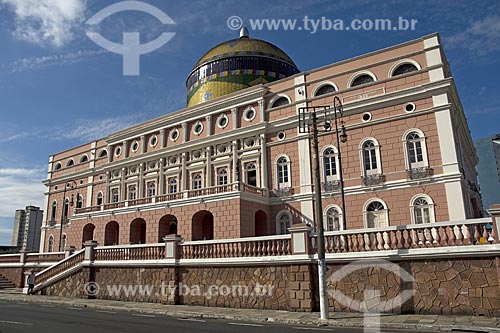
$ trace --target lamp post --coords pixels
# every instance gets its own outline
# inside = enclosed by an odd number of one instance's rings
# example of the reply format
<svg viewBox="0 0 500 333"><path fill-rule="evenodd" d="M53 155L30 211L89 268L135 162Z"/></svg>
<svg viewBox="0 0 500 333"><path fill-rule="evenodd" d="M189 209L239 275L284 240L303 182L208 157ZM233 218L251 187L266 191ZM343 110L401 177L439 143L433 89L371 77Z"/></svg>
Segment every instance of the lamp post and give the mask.
<svg viewBox="0 0 500 333"><path fill-rule="evenodd" d="M68 213L67 211L65 215L66 207L66 192L69 186L71 190L72 190L77 187L77 183L73 180L69 180L71 181L66 182L64 187L63 196L63 202L61 216L60 230L59 241L59 252L63 251L62 244L63 224L66 219L67 221L69 210L69 206L68 209ZM72 207L74 203L74 199L72 194L71 201L67 204ZM78 192L77 195L77 201L79 197L79 196Z"/></svg>
<svg viewBox="0 0 500 333"><path fill-rule="evenodd" d="M314 186L316 227L317 233L318 272L319 284L320 310L321 319L325 320L329 318L329 310L326 277L325 242L324 236L323 213L321 190L320 164L319 160L318 123L317 113L320 112L324 114L324 119L323 132L327 132L333 130L328 115L330 108L329 106L317 106L315 107L303 107L299 108L299 133L305 133L312 127L314 158ZM342 133L339 135L337 119L337 110L342 117L342 105L339 98L335 95L334 100L334 117L337 141L337 147L339 159L340 177L340 181L342 197L342 206L343 212L345 212L343 182L340 149L340 141L347 142L347 136L343 120L341 124ZM343 225L345 229L345 213L343 213ZM311 120L311 126L307 126L308 120ZM310 118L306 115L310 113Z"/></svg>
<svg viewBox="0 0 500 333"><path fill-rule="evenodd" d="M339 177L341 193L342 215L342 222L343 230L347 230L346 221L345 195L344 186L343 175L342 162L341 155L340 142L345 143L347 142L347 135L343 119L341 122L341 134L339 135L338 125L337 120L337 110L342 118L343 116L343 107L341 102L338 96L334 96L334 117L336 137L338 155L339 167Z"/></svg>

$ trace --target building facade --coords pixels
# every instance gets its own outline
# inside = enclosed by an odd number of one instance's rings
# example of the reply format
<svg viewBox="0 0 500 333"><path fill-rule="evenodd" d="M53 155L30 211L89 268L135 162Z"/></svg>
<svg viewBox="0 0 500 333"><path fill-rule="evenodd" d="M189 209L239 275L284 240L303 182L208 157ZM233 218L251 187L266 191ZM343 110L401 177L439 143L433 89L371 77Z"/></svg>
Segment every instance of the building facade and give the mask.
<svg viewBox="0 0 500 333"><path fill-rule="evenodd" d="M28 206L23 210L16 210L14 221L14 225L12 241L12 246L14 246L21 250L28 251L38 251L40 247L40 241L43 218L43 210L40 210L40 207Z"/></svg>
<svg viewBox="0 0 500 333"><path fill-rule="evenodd" d="M335 131L321 132L319 138L323 212L326 230L344 229L340 220L345 216L347 230L443 221L457 221L481 216L482 210L479 193L468 184L476 184L477 157L459 97L437 33L395 46L305 72L300 72L289 56L272 44L251 38L243 30L239 39L221 43L202 57L188 77L188 107L80 146L50 156L46 184L46 206L41 251L55 251L62 242L80 248L83 241L94 239L101 245L160 242L166 234L179 234L186 240L220 239L269 235L284 233L294 223L314 223L314 167L310 133L302 133L299 124L299 109L308 106L333 106L334 95L343 102L343 118L348 140L337 148ZM346 212L341 209L339 172L343 172ZM342 156L342 171L339 167L339 149ZM318 120L321 125L326 120L322 114Z"/></svg>
<svg viewBox="0 0 500 333"><path fill-rule="evenodd" d="M473 141L479 157L479 161L477 168L478 175L483 207L487 208L496 203L500 202L500 134Z"/></svg>

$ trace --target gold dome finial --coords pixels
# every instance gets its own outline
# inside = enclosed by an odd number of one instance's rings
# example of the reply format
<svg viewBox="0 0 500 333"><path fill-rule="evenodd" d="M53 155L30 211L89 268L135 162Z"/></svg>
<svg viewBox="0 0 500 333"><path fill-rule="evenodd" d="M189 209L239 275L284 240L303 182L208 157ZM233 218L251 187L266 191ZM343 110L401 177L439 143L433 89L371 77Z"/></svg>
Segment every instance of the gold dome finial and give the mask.
<svg viewBox="0 0 500 333"><path fill-rule="evenodd" d="M240 30L240 38L249 38L249 34L248 30L246 26L243 26Z"/></svg>

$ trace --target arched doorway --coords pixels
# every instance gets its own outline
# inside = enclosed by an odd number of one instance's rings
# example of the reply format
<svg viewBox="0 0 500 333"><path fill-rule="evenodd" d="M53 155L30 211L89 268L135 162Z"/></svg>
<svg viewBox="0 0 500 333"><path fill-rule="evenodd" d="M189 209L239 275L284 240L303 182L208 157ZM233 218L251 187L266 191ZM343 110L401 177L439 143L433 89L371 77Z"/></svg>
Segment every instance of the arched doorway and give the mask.
<svg viewBox="0 0 500 333"><path fill-rule="evenodd" d="M130 238L129 240L131 244L145 244L146 242L146 222L144 219L140 218L136 218L131 222L130 227Z"/></svg>
<svg viewBox="0 0 500 333"><path fill-rule="evenodd" d="M117 222L115 221L111 221L106 224L105 231L105 239L104 244L105 246L112 245L117 245L119 242L119 226Z"/></svg>
<svg viewBox="0 0 500 333"><path fill-rule="evenodd" d="M173 234L177 234L177 218L173 215L168 214L162 217L159 222L159 227L158 242L163 242L163 238L167 235Z"/></svg>
<svg viewBox="0 0 500 333"><path fill-rule="evenodd" d="M95 227L92 223L88 223L90 224L85 225L84 229L83 227L82 243L85 243L86 241L90 241L94 239L94 233Z"/></svg>
<svg viewBox="0 0 500 333"><path fill-rule="evenodd" d="M192 240L209 240L213 239L214 219L212 213L208 211L204 210L200 211L193 215L192 222Z"/></svg>
<svg viewBox="0 0 500 333"><path fill-rule="evenodd" d="M268 235L267 227L268 225L268 220L267 215L264 211L260 210L255 213L255 236L264 236Z"/></svg>

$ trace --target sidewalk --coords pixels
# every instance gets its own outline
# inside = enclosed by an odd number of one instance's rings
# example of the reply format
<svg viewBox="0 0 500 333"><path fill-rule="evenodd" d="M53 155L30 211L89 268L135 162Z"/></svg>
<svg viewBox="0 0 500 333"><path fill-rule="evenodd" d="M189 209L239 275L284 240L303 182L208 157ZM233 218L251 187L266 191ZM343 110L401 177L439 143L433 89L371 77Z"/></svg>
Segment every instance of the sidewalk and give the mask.
<svg viewBox="0 0 500 333"><path fill-rule="evenodd" d="M78 299L38 295L30 296L21 294L21 289L0 289L0 300L7 301L52 304L56 304L71 307L84 307L99 310L136 312L137 313L161 315L183 318L223 319L248 322L269 322L299 325L325 325L335 327L363 327L363 315L359 313L330 313L330 320L324 321L319 320L319 313L311 313L268 310L238 309L177 305L167 305L155 303L143 303L101 300ZM445 331L459 330L473 332L500 332L500 318L461 316L429 315L398 315L382 314L381 319L381 327L388 329L405 329L412 330Z"/></svg>

